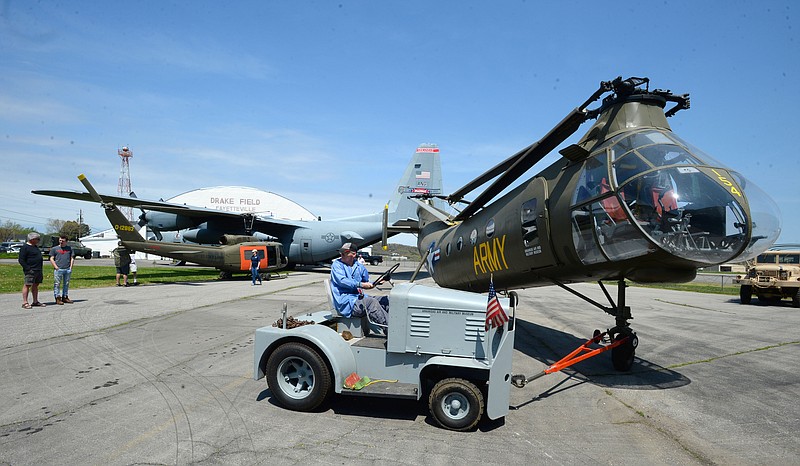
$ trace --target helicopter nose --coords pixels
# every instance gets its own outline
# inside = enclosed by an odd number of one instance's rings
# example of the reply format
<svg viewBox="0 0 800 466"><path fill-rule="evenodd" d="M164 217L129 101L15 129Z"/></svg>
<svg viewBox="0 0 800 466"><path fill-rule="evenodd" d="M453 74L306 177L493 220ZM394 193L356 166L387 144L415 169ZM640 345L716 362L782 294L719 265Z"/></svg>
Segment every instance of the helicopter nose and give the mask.
<svg viewBox="0 0 800 466"><path fill-rule="evenodd" d="M588 159L573 197L573 235L583 264L602 262L606 257L611 260L622 260L648 254L659 248L694 265L713 265L754 257L772 246L780 234L780 212L775 202L753 183L682 140L672 132L658 129L647 129L623 133L608 141ZM645 236L633 234L637 229Z"/></svg>

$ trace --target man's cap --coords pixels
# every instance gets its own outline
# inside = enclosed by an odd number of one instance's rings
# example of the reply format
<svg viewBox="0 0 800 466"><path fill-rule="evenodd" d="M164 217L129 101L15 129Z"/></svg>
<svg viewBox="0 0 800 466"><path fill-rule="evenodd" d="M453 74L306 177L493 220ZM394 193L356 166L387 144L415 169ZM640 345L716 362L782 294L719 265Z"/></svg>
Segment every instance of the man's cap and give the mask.
<svg viewBox="0 0 800 466"><path fill-rule="evenodd" d="M253 249L252 252L256 253L259 251L257 249Z"/></svg>
<svg viewBox="0 0 800 466"><path fill-rule="evenodd" d="M342 253L347 252L357 252L358 249L356 245L352 243L348 242L349 243L344 243L340 249L341 254Z"/></svg>
<svg viewBox="0 0 800 466"><path fill-rule="evenodd" d="M41 239L40 234L39 234L35 232L30 232L27 236L27 240L30 241L34 239Z"/></svg>

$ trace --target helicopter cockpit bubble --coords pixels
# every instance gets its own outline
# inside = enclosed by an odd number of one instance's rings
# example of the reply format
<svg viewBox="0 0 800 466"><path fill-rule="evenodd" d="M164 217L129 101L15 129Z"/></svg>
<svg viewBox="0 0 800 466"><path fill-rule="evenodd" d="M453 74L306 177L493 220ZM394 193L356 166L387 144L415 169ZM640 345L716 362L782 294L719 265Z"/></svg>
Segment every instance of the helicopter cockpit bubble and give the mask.
<svg viewBox="0 0 800 466"><path fill-rule="evenodd" d="M585 166L586 179L597 179L597 167L610 167L607 181L603 178L603 187L591 204L581 204L581 195L575 194L574 220L580 210L592 212L591 226L596 244L591 245L592 254L580 253L587 250L586 220L582 228L580 221L573 221L575 243L581 256L584 263L594 263L604 257L614 260L644 254L652 250L653 244L679 257L705 264L714 264L753 257L770 247L776 240L780 231L779 209L764 192L738 173L732 171L667 130L648 128L632 132L628 131L611 138L593 151ZM630 234L631 225L635 225L649 241L651 247L645 247ZM621 224L625 232L621 240L618 231ZM622 243L625 253L620 256L619 248ZM579 183L577 190L586 189Z"/></svg>

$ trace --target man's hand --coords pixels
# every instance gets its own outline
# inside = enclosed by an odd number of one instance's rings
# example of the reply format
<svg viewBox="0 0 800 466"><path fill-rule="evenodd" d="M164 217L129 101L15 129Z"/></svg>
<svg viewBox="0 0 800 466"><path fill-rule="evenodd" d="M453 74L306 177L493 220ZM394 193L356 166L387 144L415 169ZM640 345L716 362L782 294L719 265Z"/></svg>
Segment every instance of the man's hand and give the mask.
<svg viewBox="0 0 800 466"><path fill-rule="evenodd" d="M366 282L362 282L360 285L361 288L366 289L370 289L374 288L374 285L372 283Z"/></svg>

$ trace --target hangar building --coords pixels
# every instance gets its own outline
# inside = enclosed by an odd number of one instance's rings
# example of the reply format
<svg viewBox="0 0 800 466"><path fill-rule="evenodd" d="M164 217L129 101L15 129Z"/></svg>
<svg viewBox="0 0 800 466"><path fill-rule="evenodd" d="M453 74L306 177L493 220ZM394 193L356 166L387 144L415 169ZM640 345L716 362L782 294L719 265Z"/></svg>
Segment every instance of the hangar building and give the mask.
<svg viewBox="0 0 800 466"><path fill-rule="evenodd" d="M260 216L294 220L305 220L309 221L318 219L315 215L295 202L277 194L250 187L232 186L218 186L197 189L180 194L167 200L168 202L231 212L248 213L256 214ZM104 231L80 238L81 242L99 253L100 257L108 257L117 245L117 236L112 228ZM180 232L163 232L164 241L181 241ZM140 253L136 253L137 258L148 259L147 255ZM144 226L139 233L146 237Z"/></svg>

